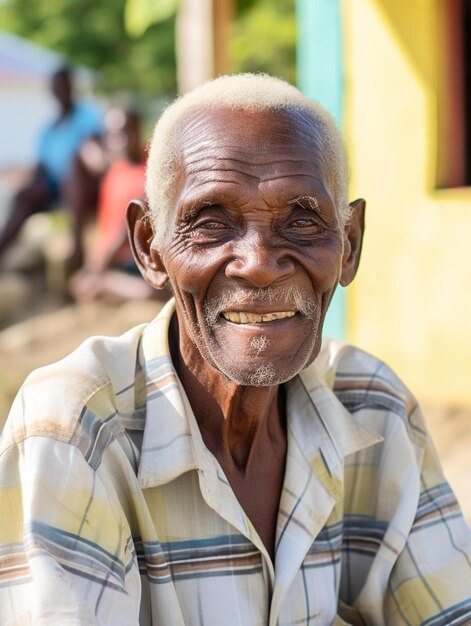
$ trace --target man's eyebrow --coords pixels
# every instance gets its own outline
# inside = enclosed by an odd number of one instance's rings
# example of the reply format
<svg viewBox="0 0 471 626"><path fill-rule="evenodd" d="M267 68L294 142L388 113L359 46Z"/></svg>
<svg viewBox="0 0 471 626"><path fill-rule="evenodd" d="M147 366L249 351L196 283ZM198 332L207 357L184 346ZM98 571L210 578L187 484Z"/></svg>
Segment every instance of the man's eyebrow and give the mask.
<svg viewBox="0 0 471 626"><path fill-rule="evenodd" d="M296 205L296 204L300 205L304 208L309 209L316 213L319 212L319 203L316 197L308 195L302 195L288 200L288 204Z"/></svg>
<svg viewBox="0 0 471 626"><path fill-rule="evenodd" d="M188 209L185 213L184 218L186 220L190 220L196 216L199 212L205 208L208 208L214 206L220 206L217 201L207 200L198 201L194 200L189 206Z"/></svg>

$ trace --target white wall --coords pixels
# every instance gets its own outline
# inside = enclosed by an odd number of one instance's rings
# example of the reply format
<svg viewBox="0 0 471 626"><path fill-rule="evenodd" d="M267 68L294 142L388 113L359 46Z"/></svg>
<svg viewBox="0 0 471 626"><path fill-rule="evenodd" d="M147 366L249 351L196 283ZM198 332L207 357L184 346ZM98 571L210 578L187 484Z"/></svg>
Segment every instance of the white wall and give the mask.
<svg viewBox="0 0 471 626"><path fill-rule="evenodd" d="M0 169L28 167L34 163L36 154L39 135L44 126L55 114L56 106L43 80L31 79L20 80L2 76L0 82Z"/></svg>

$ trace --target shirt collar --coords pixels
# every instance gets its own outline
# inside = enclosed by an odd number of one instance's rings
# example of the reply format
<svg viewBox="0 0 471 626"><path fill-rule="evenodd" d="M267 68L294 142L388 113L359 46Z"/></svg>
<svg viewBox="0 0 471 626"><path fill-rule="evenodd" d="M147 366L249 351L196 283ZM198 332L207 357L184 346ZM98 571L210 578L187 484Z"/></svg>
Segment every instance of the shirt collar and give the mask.
<svg viewBox="0 0 471 626"><path fill-rule="evenodd" d="M338 500L343 489L343 469L345 457L382 441L382 437L365 428L342 404L337 398L327 380L332 371L319 367L324 356L322 351L320 362L316 361L288 383L287 409L289 429L299 448L314 472L331 495ZM330 380L333 386L334 375Z"/></svg>
<svg viewBox="0 0 471 626"><path fill-rule="evenodd" d="M173 298L167 303L154 321L144 329L140 350L140 360L146 377L146 419L138 473L138 479L142 489L169 482L185 472L196 469L212 473L216 471L215 460L205 446L185 392L172 363L168 339L170 320L176 308ZM334 355L339 352L332 343L327 343L314 363L287 384L287 399L288 427L310 465L321 478L325 488L337 499L339 486L338 477L345 456L383 440L365 428L345 408L336 397L332 390L335 373Z"/></svg>
<svg viewBox="0 0 471 626"><path fill-rule="evenodd" d="M173 298L163 308L160 313L145 329L143 333L139 358L145 373L146 387L146 418L138 474L138 479L142 488L152 487L169 482L185 472L198 468L186 404L186 396L177 375L171 359L168 337L170 322L175 309Z"/></svg>

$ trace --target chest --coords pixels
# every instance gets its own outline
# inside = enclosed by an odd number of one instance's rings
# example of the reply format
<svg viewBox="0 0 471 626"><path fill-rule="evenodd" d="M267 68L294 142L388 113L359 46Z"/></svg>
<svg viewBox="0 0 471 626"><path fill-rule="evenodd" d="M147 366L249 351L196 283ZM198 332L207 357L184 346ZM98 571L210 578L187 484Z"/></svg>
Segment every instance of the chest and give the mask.
<svg viewBox="0 0 471 626"><path fill-rule="evenodd" d="M293 510L278 513L276 528L276 557L273 565L257 531L235 497L228 499L223 476L215 479L223 486L206 485L194 471L172 481L172 489L166 486L146 490L144 494L149 514L147 527L140 529L136 546L143 588L143 610L153 616L151 624L224 624L228 626L286 626L293 623L332 624L336 620L340 574L341 525L336 522L339 512L332 506L325 508L325 525L313 520L308 533L303 530L305 523ZM160 612L163 606L172 611L172 619ZM319 506L328 504L320 501Z"/></svg>
<svg viewBox="0 0 471 626"><path fill-rule="evenodd" d="M285 468L286 445L276 451L271 450L265 454L257 455L257 464L248 468L244 474L232 473L223 466L226 476L235 496L248 519L255 529L267 551L270 558L274 562L276 543L276 534L278 513L283 484Z"/></svg>

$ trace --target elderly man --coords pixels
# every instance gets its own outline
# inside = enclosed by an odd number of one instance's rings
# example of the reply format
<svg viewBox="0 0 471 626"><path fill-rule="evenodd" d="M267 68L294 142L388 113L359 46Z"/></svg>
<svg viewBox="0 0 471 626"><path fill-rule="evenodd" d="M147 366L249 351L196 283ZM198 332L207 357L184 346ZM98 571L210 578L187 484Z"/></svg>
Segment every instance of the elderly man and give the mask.
<svg viewBox="0 0 471 626"><path fill-rule="evenodd" d="M288 84L263 76L221 77L174 102L156 126L146 175L150 208L134 202L128 212L130 234L136 260L146 280L157 289L170 282L175 298L152 323L133 329L120 338L92 338L67 359L30 375L17 398L2 438L0 476L1 483L0 624L73 625L233 626L356 625L462 625L471 623L471 537L442 473L414 398L383 362L347 345L321 339L323 321L336 286L353 280L361 250L364 202L346 203L346 159L331 117Z"/></svg>

